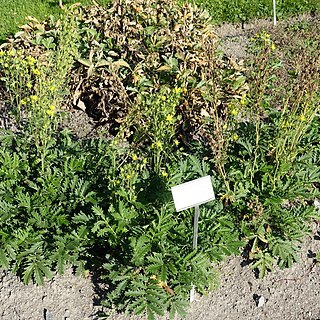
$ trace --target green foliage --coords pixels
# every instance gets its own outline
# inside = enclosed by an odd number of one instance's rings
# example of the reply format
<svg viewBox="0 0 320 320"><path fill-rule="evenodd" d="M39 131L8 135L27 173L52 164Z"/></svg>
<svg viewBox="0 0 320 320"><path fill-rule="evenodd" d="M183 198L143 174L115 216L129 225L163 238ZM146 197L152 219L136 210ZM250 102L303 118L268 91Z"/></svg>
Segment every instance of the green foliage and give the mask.
<svg viewBox="0 0 320 320"><path fill-rule="evenodd" d="M217 23L226 22L245 22L259 18L273 17L273 2L268 0L255 0L251 1L241 0L196 0L193 1L207 9ZM282 19L308 12L314 13L319 12L320 8L319 2L315 0L308 1L304 0L280 0L276 1L277 9L277 18Z"/></svg>
<svg viewBox="0 0 320 320"><path fill-rule="evenodd" d="M51 15L58 17L62 10L59 7L59 1L43 0L37 0L33 1L29 0L11 0L13 1L0 0L0 43L5 41L7 37L12 35L18 31L18 28L26 22L26 17L31 16L36 18L42 20L46 18ZM79 1L74 0L63 0L62 4L68 6ZM111 2L108 0L99 0L95 2L97 2L101 5L106 5ZM82 4L87 5L93 4L93 2L89 0L80 1Z"/></svg>
<svg viewBox="0 0 320 320"><path fill-rule="evenodd" d="M276 48L269 35L265 31L253 39L254 54L246 76L250 84L248 92L238 103L232 102L226 128L234 128L236 137L222 134L228 140L224 145L228 147L224 158L213 161L218 171L223 172L225 192L223 197L228 205L227 209L231 215L237 214L240 228L248 241L248 258L254 260L253 268L259 268L261 277L277 261L281 267L289 267L297 260L295 243L301 239L308 231L306 222L318 214L308 203L320 194L316 186L320 176L318 154L319 121L318 116L319 108L316 102L319 96L318 89L320 78L311 71L308 78L298 72L296 77L287 81L286 92L279 85L278 89L282 96L282 105L278 104L278 93L275 88L277 75L284 72L281 61L273 58ZM310 46L304 53L304 60L294 57L290 64L299 71L303 64L303 71L313 67L314 59L318 61L318 56L314 56L314 48Z"/></svg>
<svg viewBox="0 0 320 320"><path fill-rule="evenodd" d="M290 267L297 259L297 244L308 231L308 221L319 218L319 214L311 204L319 194L319 72L319 43L312 30L304 25L305 42L299 43L304 49L302 53L289 49L290 64L278 52L277 45L268 33L262 32L252 39L251 57L244 66L215 54L216 40L208 14L189 4L180 8L173 2L160 0L140 1L119 1L109 9L73 7L57 21L53 18L43 23L34 20L13 40L4 45L0 53L1 90L4 94L5 104L16 117L16 131L0 131L0 267L18 273L26 284L32 280L39 284L71 265L80 275L90 270L98 272L110 288L103 301L105 306L129 313L145 314L150 320L168 311L171 319L177 314L185 316L190 289L194 286L198 292L205 294L217 286L219 278L214 264L230 254L239 254L242 248L261 278L277 263L282 267ZM170 190L173 185L210 174L216 193L216 200L201 206L198 247L193 250L193 210L175 211ZM69 131L61 129L60 113L69 92L74 102L99 119L103 116L109 125L108 138L76 139Z"/></svg>
<svg viewBox="0 0 320 320"><path fill-rule="evenodd" d="M2 149L0 157L0 168L1 182L0 186L1 200L5 204L1 209L1 242L3 247L2 252L2 266L12 269L22 275L26 284L33 277L37 283L42 283L43 276L48 276L54 265L58 262L58 270L62 273L65 264L76 262L81 263L84 249L88 241L87 237L88 231L85 227L78 227L72 216L80 213L93 203L93 192L88 190L88 182L84 181L76 170L68 169L69 159L68 153L76 151L69 149L63 154L59 150L63 141L57 141L48 152L50 161L43 172L41 168L41 164L36 157L37 151L27 138L9 137L4 136L0 137ZM83 157L79 156L77 166L83 166ZM9 160L12 157L14 161Z"/></svg>
<svg viewBox="0 0 320 320"><path fill-rule="evenodd" d="M143 213L145 217L153 217L152 221L148 221L131 231L127 239L122 238L119 247L130 246L126 258L112 254L109 258L111 262L104 265L105 272L103 278L111 280L114 288L108 296L104 304L109 307L116 303L116 307L127 312L147 313L149 318L153 319L154 314L163 314L165 310L170 309L173 317L176 311L183 314L191 287L195 285L198 291L203 293L216 286L216 272L206 254L199 252L192 251L191 243L192 236L190 228L191 221L188 225L184 216L175 214L172 207L163 204L161 211L155 210Z"/></svg>
<svg viewBox="0 0 320 320"><path fill-rule="evenodd" d="M184 177L198 177L199 161L194 156L178 163L167 160L167 169L168 175L164 176L155 170L151 156L146 164L141 166L135 166L136 177L128 185L126 180L117 183L117 190L113 190L109 195L114 199L111 206L105 209L94 207L94 211L99 217L92 230L96 235L96 244L101 242L101 246L106 246L110 249L105 258L103 277L110 284L112 289L104 304L109 307L114 306L120 311L146 313L150 319L156 314L162 314L168 309L173 317L176 311L183 315L190 290L193 284L199 292L204 293L208 290L212 290L217 285L217 274L212 264L212 260L220 260L224 255L238 251L243 242L239 241L237 233L232 234L233 224L228 217L222 217L223 212L216 212L216 207L203 209L204 215L199 228L199 251L192 251L192 212L175 213L169 193L169 186L177 184ZM219 223L226 225L224 229L212 228L212 220L214 215ZM128 199L128 191L118 193L119 188L125 190L135 190L135 196ZM200 167L201 170L207 166L203 163ZM120 213L125 209L125 217ZM152 192L159 192L156 197ZM156 182L158 191L154 186ZM123 168L129 168L123 164ZM211 230L207 229L210 224Z"/></svg>

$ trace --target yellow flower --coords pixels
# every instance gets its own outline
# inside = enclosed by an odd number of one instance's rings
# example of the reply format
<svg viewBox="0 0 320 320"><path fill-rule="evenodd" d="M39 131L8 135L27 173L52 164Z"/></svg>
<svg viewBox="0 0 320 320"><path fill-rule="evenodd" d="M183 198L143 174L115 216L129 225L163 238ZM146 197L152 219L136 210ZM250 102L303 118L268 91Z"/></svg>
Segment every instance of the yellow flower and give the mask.
<svg viewBox="0 0 320 320"><path fill-rule="evenodd" d="M36 61L36 59L34 57L30 56L29 55L26 59L29 65L34 65Z"/></svg>
<svg viewBox="0 0 320 320"><path fill-rule="evenodd" d="M26 105L27 101L26 99L23 99L20 101L21 105Z"/></svg>
<svg viewBox="0 0 320 320"><path fill-rule="evenodd" d="M55 106L54 105L50 105L48 111L47 109L47 113L49 116L53 116L55 113Z"/></svg>
<svg viewBox="0 0 320 320"><path fill-rule="evenodd" d="M271 49L273 52L276 48L275 44L273 42L271 45Z"/></svg>
<svg viewBox="0 0 320 320"><path fill-rule="evenodd" d="M132 160L135 161L139 160L138 159L137 155L135 154L132 155Z"/></svg>
<svg viewBox="0 0 320 320"><path fill-rule="evenodd" d="M49 88L50 93L51 92L54 92L56 88L54 85L51 85Z"/></svg>
<svg viewBox="0 0 320 320"><path fill-rule="evenodd" d="M174 93L178 94L182 92L182 88L176 87L174 89Z"/></svg>
<svg viewBox="0 0 320 320"><path fill-rule="evenodd" d="M164 101L166 100L166 96L161 96L161 100Z"/></svg>
<svg viewBox="0 0 320 320"><path fill-rule="evenodd" d="M231 112L232 115L236 116L238 114L238 110L236 109L232 109Z"/></svg>
<svg viewBox="0 0 320 320"><path fill-rule="evenodd" d="M162 171L161 174L163 177L167 177L168 175L168 173L164 171Z"/></svg>
<svg viewBox="0 0 320 320"><path fill-rule="evenodd" d="M166 118L166 119L168 122L172 122L174 119L172 115L170 114L168 114Z"/></svg>
<svg viewBox="0 0 320 320"><path fill-rule="evenodd" d="M162 147L162 143L160 141L156 141L156 142L152 144L153 149L154 148L157 148L161 149Z"/></svg>
<svg viewBox="0 0 320 320"><path fill-rule="evenodd" d="M40 70L35 68L35 69L32 70L32 72L36 75L40 75L41 74Z"/></svg>
<svg viewBox="0 0 320 320"><path fill-rule="evenodd" d="M3 57L5 53L2 51L0 51L0 57Z"/></svg>
<svg viewBox="0 0 320 320"><path fill-rule="evenodd" d="M147 160L145 157L142 162L145 166L146 165L148 161Z"/></svg>
<svg viewBox="0 0 320 320"><path fill-rule="evenodd" d="M130 173L129 175L128 173L126 176L127 179L130 179L131 177Z"/></svg>
<svg viewBox="0 0 320 320"><path fill-rule="evenodd" d="M33 88L32 87L32 83L31 82L27 82L26 87L29 89Z"/></svg>
<svg viewBox="0 0 320 320"><path fill-rule="evenodd" d="M302 114L299 118L299 119L301 122L305 122L306 121L306 117L303 115Z"/></svg>
<svg viewBox="0 0 320 320"><path fill-rule="evenodd" d="M179 141L178 140L174 140L174 143L177 147L179 145Z"/></svg>
<svg viewBox="0 0 320 320"><path fill-rule="evenodd" d="M266 41L264 42L269 42L270 40L270 34L269 34L265 32L261 33L261 36L260 36L262 40Z"/></svg>
<svg viewBox="0 0 320 320"><path fill-rule="evenodd" d="M38 101L38 96L36 95L32 95L31 98L31 100L35 102Z"/></svg>
<svg viewBox="0 0 320 320"><path fill-rule="evenodd" d="M234 135L233 133L232 139L235 141L239 139L239 136L235 133Z"/></svg>
<svg viewBox="0 0 320 320"><path fill-rule="evenodd" d="M11 56L15 56L16 52L14 49L11 49L9 52L10 57Z"/></svg>
<svg viewBox="0 0 320 320"><path fill-rule="evenodd" d="M241 98L240 103L241 105L245 105L247 101L246 98L246 94L243 94Z"/></svg>

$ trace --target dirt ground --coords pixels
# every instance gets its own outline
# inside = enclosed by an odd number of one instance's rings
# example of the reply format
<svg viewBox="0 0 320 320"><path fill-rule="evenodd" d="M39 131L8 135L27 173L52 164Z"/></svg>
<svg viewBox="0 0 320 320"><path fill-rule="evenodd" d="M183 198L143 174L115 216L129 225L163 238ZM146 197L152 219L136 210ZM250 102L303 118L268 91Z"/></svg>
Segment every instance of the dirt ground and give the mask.
<svg viewBox="0 0 320 320"><path fill-rule="evenodd" d="M241 257L230 257L217 267L221 273L220 282L220 288L206 297L198 297L190 306L186 320L271 320L320 320L320 266L314 259L314 254L320 251L320 225L315 223L312 226L313 232L305 238L301 246L300 262L295 264L292 268L283 270L277 269L270 273L262 280L257 278L254 273ZM91 278L81 278L74 276L70 270L64 275L55 277L41 286L30 285L25 286L14 276L8 272L0 271L0 320L89 320L98 319L97 314L100 309L98 302L101 297L101 287ZM142 320L142 317L113 314L109 319L114 320ZM168 319L163 316L161 320Z"/></svg>
<svg viewBox="0 0 320 320"><path fill-rule="evenodd" d="M216 319L237 320L320 320L320 266L314 258L315 254L320 251L320 225L315 222L311 225L312 232L301 244L300 262L295 264L291 269L279 270L278 268L261 280L256 278L254 273L242 257L230 257L225 261L217 266L221 273L220 288L206 297L199 297L190 305L187 320L212 320ZM64 275L55 277L41 286L31 284L26 286L16 277L10 273L0 270L0 320L89 320L97 319L97 313L101 308L98 301L103 297L101 286L91 277L85 278L76 277L70 270ZM273 28L270 21L265 20L246 25L244 29L240 26L230 25L224 25L216 29L222 40L221 47L229 55L236 59L245 58L245 49L251 36L261 28ZM93 122L89 123L86 115L81 111L74 110L69 121L70 128L76 130L80 136L88 136L95 128ZM140 317L114 314L108 318L114 320L133 319L144 319ZM276 28L281 28L284 24L293 23L295 19L285 23L281 21ZM314 18L307 16L298 18L306 20Z"/></svg>

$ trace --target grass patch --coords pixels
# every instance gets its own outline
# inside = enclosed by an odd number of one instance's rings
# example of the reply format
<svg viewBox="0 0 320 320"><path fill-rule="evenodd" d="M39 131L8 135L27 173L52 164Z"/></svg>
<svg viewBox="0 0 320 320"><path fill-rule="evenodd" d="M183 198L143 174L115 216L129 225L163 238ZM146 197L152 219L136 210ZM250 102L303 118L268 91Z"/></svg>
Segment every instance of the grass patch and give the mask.
<svg viewBox="0 0 320 320"><path fill-rule="evenodd" d="M0 0L0 43L4 41L8 36L13 34L18 31L18 26L24 24L26 16L33 16L41 20L50 15L57 15L62 12L58 4L58 0L14 0L10 1L4 0ZM207 9L217 23L226 22L242 22L258 18L272 17L272 0L255 0L251 1L241 0L195 0L195 3L202 6ZM320 11L320 2L317 0L283 0L277 2L277 15L279 19L308 12L315 13ZM106 5L113 0L99 0L95 1L101 5ZM80 1L72 0L64 0L63 4L68 5ZM82 0L81 3L87 5L92 4L92 0ZM184 1L177 0L181 3Z"/></svg>
<svg viewBox="0 0 320 320"><path fill-rule="evenodd" d="M36 17L37 19L42 20L51 15L56 16L61 13L61 9L58 4L58 0L14 0L10 1L4 0L0 0L0 43L4 41L8 36L13 34L18 31L18 27L26 22L25 17L30 16ZM80 1L72 0L62 1L66 5L75 3ZM92 4L92 0L84 0L80 2L86 5ZM104 5L110 2L110 0L99 0L98 3Z"/></svg>
<svg viewBox="0 0 320 320"><path fill-rule="evenodd" d="M243 22L254 19L272 17L273 13L272 0L254 0L250 1L244 0L195 0L195 3L204 7L207 9L217 23L226 22ZM278 19L281 19L304 13L315 13L320 11L320 2L317 0L312 0L308 1L304 0L283 0L281 1L277 0L277 15Z"/></svg>

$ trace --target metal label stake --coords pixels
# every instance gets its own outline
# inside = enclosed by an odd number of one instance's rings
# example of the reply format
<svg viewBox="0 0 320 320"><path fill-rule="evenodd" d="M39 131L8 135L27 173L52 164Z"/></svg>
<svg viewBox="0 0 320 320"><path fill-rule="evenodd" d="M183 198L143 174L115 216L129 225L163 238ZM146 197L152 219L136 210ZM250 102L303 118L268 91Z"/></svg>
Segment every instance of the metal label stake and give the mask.
<svg viewBox="0 0 320 320"><path fill-rule="evenodd" d="M276 0L273 0L273 23L275 27L277 23L276 12Z"/></svg>
<svg viewBox="0 0 320 320"><path fill-rule="evenodd" d="M199 212L199 205L196 205L195 208L194 223L194 227L193 244L193 249L196 249L197 248L198 232L198 228Z"/></svg>
<svg viewBox="0 0 320 320"><path fill-rule="evenodd" d="M200 212L199 205L210 201L215 199L215 197L212 185L210 176L206 176L201 178L190 181L176 186L171 188L175 206L177 212L194 207L195 208L194 221L193 246L194 251L197 249L198 235L198 224ZM193 302L195 299L195 295L196 291L193 285L190 294L190 302Z"/></svg>
<svg viewBox="0 0 320 320"><path fill-rule="evenodd" d="M195 207L194 224L193 244L193 249L195 250L197 249L198 235L198 223L200 211L199 210L199 205L196 205ZM196 300L196 293L194 285L192 285L192 289L190 291L190 303L191 303Z"/></svg>

